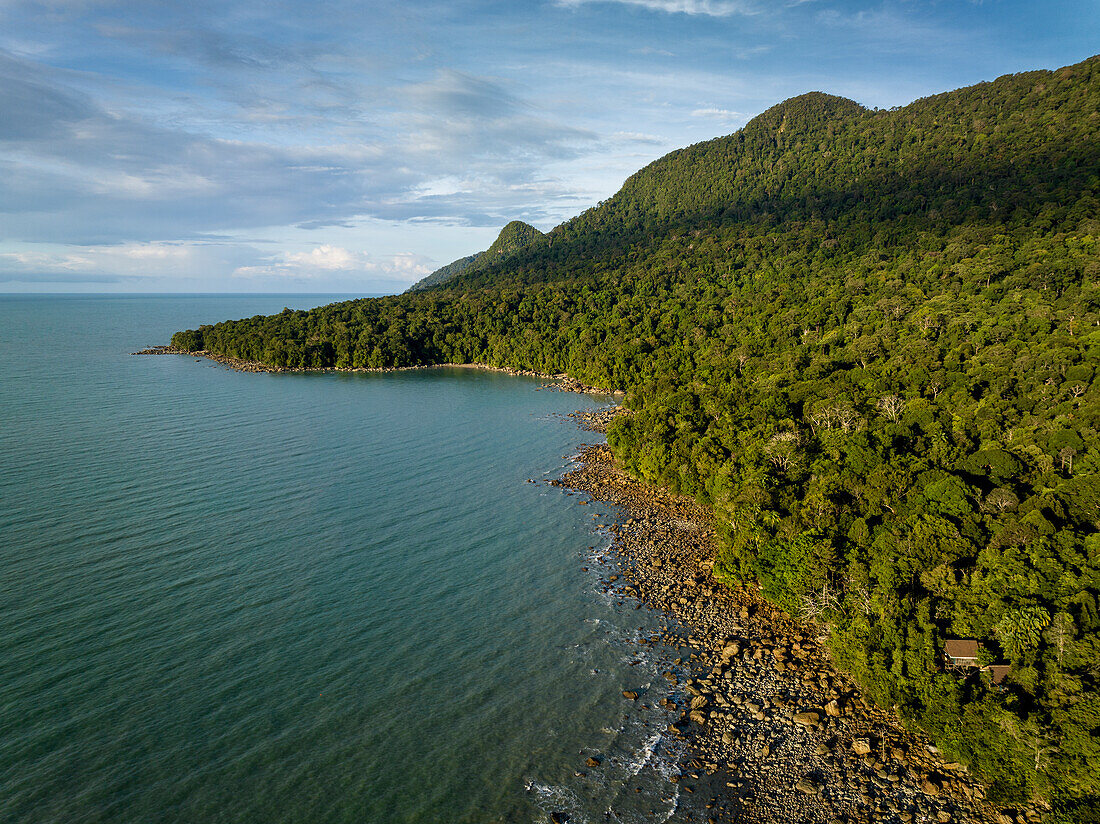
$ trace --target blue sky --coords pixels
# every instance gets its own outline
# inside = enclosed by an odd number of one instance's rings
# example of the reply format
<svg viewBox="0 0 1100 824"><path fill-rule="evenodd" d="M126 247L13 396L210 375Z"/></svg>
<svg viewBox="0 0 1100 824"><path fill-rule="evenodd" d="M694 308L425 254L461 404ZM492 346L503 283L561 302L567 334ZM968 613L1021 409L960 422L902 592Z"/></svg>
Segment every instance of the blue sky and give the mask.
<svg viewBox="0 0 1100 824"><path fill-rule="evenodd" d="M765 108L812 89L848 96L869 107L886 107L1013 72L1071 64L1100 51L1100 4L1095 0L1044 3L989 0L837 2L830 0L547 0L543 2L311 2L0 0L0 292L61 291L393 292L452 259L486 248L504 223L520 218L546 230L614 193L630 173L675 148L734 131Z"/></svg>

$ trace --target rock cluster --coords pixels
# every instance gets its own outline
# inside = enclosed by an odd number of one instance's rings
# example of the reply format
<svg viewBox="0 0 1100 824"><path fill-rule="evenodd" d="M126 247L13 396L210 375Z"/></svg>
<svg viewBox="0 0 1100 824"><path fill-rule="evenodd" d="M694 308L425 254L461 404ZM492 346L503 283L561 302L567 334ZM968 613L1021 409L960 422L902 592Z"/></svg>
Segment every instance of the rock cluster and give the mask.
<svg viewBox="0 0 1100 824"><path fill-rule="evenodd" d="M631 414L622 406L614 405L594 409L580 410L570 413L566 417L573 419L582 430L597 432L606 432L607 428L614 419Z"/></svg>
<svg viewBox="0 0 1100 824"><path fill-rule="evenodd" d="M189 351L170 346L155 346L130 354L137 355L183 355L193 357L197 359L204 358L219 363L237 371L246 372L280 372L303 371L336 371L334 370L296 370L279 367L270 366L261 363L223 356L205 350Z"/></svg>
<svg viewBox="0 0 1100 824"><path fill-rule="evenodd" d="M708 804L709 821L735 821L750 824L862 824L866 822L964 822L1001 822L1001 814L985 802L982 790L961 765L944 763L927 740L902 728L895 715L872 705L851 681L833 667L817 630L792 619L750 590L731 588L713 578L714 532L710 513L691 501L639 483L615 467L607 445L585 447L581 467L565 476L562 484L619 507L626 517L611 528L620 574L608 577L607 587L672 616L687 630L666 630L664 642L687 648L688 679L665 673L674 686L663 704L675 713L667 734L686 738L691 755L677 779L684 790L706 774L711 787L725 787Z"/></svg>
<svg viewBox="0 0 1100 824"><path fill-rule="evenodd" d="M565 374L547 376L535 373L529 373L537 377L551 377L554 382L544 384L543 388L559 391L575 392L579 393L605 395L609 396L625 394L620 390L605 389L584 384ZM528 373L515 373L519 375Z"/></svg>

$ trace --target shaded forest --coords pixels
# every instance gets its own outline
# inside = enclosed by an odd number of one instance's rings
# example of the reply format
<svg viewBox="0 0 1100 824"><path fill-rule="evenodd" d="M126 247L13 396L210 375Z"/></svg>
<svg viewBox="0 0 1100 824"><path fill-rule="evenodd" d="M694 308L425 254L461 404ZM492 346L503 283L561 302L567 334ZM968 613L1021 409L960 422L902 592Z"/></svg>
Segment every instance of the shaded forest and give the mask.
<svg viewBox="0 0 1100 824"><path fill-rule="evenodd" d="M1012 75L884 112L816 92L770 108L735 134L682 149L636 172L614 197L490 264L457 273L435 288L217 324L177 333L174 345L278 366L364 368L471 362L569 374L586 383L625 389L634 415L618 421L607 437L617 457L634 475L696 497L715 509L721 528L717 573L735 586L758 583L771 601L828 629L834 655L874 700L924 728L947 754L986 778L996 801L1051 798L1062 821L1086 821L1100 803L1100 380L1100 57L1064 69ZM978 639L983 663L1009 664L1005 681L995 685L988 671L945 672L941 651L946 638Z"/></svg>
<svg viewBox="0 0 1100 824"><path fill-rule="evenodd" d="M505 259L516 254L542 237L542 233L534 227L521 221L512 221L504 227L488 250L461 258L436 270L411 286L408 291L415 291L440 285L462 273L470 272L501 262Z"/></svg>

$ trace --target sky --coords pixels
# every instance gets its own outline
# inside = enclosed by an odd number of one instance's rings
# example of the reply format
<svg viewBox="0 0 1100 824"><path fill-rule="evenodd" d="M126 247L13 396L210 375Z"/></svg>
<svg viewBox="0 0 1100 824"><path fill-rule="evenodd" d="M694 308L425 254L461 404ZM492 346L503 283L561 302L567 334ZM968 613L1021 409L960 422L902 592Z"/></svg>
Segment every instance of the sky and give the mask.
<svg viewBox="0 0 1100 824"><path fill-rule="evenodd" d="M545 231L614 194L632 172L674 149L735 131L760 112L789 97L814 90L847 96L866 106L886 108L1009 73L1072 64L1100 51L1100 0L889 0L541 0L422 2L239 0L0 0L0 292L246 292L395 293L447 262L488 247L504 223L520 218Z"/></svg>

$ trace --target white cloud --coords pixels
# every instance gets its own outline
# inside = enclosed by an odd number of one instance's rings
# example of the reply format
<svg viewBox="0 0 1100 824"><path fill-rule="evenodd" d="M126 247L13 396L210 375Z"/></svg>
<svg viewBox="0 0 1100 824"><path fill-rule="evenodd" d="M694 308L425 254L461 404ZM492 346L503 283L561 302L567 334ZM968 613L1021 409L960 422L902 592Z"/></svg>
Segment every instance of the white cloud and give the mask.
<svg viewBox="0 0 1100 824"><path fill-rule="evenodd" d="M435 268L429 259L421 255L410 253L402 253L376 258L368 254L326 244L303 252L283 252L267 256L264 262L237 267L232 274L234 278L302 281L327 280L335 273L345 277L376 278L411 283L430 273Z"/></svg>
<svg viewBox="0 0 1100 824"><path fill-rule="evenodd" d="M309 270L350 270L366 262L361 255L357 255L343 248L329 245L322 245L308 252L287 254L285 259L288 266L297 267Z"/></svg>
<svg viewBox="0 0 1100 824"><path fill-rule="evenodd" d="M701 15L716 17L725 17L733 15L748 15L755 14L759 11L753 3L744 0L557 0L559 6L577 6L594 3L614 3L645 8L649 10L671 14Z"/></svg>
<svg viewBox="0 0 1100 824"><path fill-rule="evenodd" d="M708 107L695 109L690 113L692 117L717 119L723 123L729 124L739 122L743 120L745 116L740 112L714 107Z"/></svg>

